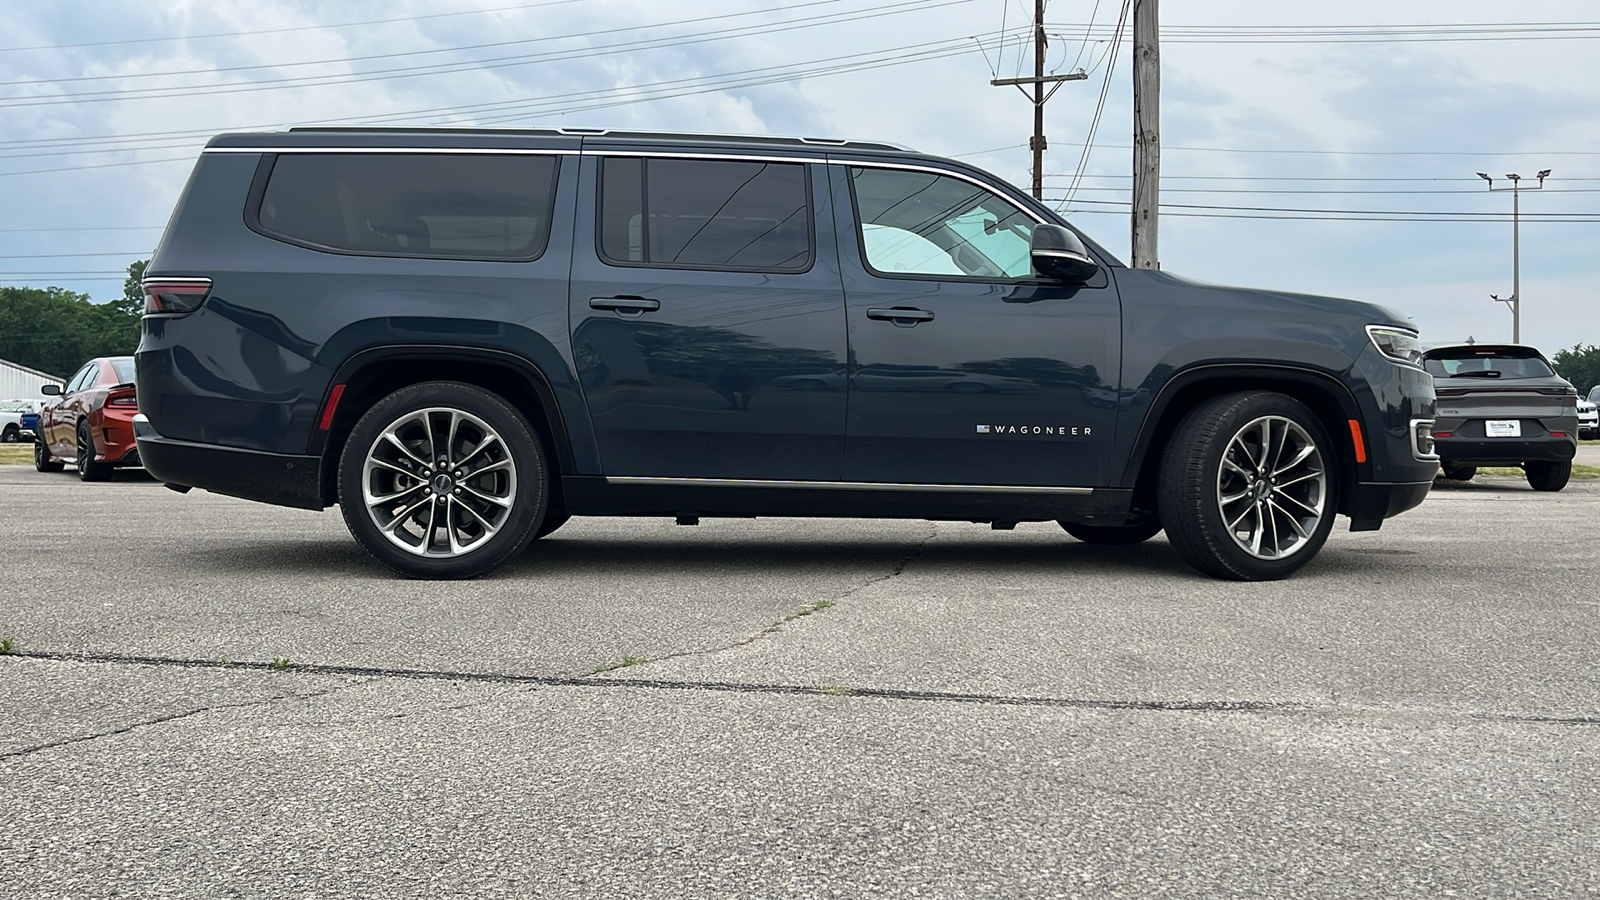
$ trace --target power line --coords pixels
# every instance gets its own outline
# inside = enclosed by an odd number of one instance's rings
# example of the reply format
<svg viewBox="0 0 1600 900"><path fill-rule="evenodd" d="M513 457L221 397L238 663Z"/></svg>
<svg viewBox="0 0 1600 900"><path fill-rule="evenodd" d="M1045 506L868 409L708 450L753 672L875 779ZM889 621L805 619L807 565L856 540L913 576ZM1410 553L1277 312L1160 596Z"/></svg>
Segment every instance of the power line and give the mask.
<svg viewBox="0 0 1600 900"><path fill-rule="evenodd" d="M1094 143L1094 139L1104 108L1115 67L1118 50L1131 6L1133 0L1124 0L1111 44L1103 58L1109 58L1110 63L1107 67L1101 90L1073 179L1067 190L1066 198L1057 208L1070 203L1085 171Z"/></svg>
<svg viewBox="0 0 1600 900"><path fill-rule="evenodd" d="M778 33L833 24L848 23L969 3L973 0L900 0L887 6L821 15L775 23L741 26L688 35L628 41L604 45L420 66L409 65L369 71L255 80L242 84L219 84L120 90L102 90L55 94L48 97L0 98L0 109L131 100L182 98L218 94L233 94L329 85L359 83L504 68L575 58L587 58L613 53L683 46L734 37ZM440 53L451 53L480 47L448 48L299 64L197 70L193 72L157 74L216 74L249 69L278 69ZM689 19L664 24L675 25L771 11L759 10L745 13ZM576 37L638 30L627 28L564 36ZM504 43L519 44L548 41L557 37L544 37ZM807 5L839 2L843 0L815 0Z"/></svg>
<svg viewBox="0 0 1600 900"><path fill-rule="evenodd" d="M477 9L356 22L260 29L244 32L236 32L125 39L105 41L0 48L0 53L46 50L55 51L92 47L201 40L221 38L249 37L317 30L325 30L398 23L408 23L423 20L502 12L568 4L584 0L546 0L542 2L484 9Z"/></svg>

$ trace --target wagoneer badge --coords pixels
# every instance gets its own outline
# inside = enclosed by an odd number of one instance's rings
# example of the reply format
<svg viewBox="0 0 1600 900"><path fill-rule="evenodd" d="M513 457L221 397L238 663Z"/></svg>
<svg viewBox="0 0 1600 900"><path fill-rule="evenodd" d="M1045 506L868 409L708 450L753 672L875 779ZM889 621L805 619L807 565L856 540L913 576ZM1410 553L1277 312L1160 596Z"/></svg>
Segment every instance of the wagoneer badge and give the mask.
<svg viewBox="0 0 1600 900"><path fill-rule="evenodd" d="M1092 428L1087 426L1058 426L978 424L975 429L978 434L1048 435L1053 436L1092 436Z"/></svg>

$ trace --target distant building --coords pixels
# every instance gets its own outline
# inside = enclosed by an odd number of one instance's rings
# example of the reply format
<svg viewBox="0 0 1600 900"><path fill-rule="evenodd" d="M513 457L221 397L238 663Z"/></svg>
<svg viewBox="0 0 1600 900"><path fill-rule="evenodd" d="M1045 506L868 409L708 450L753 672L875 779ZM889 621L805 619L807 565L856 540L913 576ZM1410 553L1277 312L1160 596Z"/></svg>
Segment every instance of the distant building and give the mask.
<svg viewBox="0 0 1600 900"><path fill-rule="evenodd" d="M17 399L35 399L42 398L41 387L46 384L63 384L62 378L0 359L0 400Z"/></svg>

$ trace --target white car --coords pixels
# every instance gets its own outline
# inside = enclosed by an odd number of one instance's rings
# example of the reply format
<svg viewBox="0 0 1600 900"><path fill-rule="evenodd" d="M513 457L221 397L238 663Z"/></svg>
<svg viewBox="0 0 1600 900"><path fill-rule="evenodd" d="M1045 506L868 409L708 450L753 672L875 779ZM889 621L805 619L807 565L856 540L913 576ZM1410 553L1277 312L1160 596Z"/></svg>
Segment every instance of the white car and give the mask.
<svg viewBox="0 0 1600 900"><path fill-rule="evenodd" d="M36 413L40 403L32 400L0 400L0 442L13 443L33 439L36 420L30 416L28 422L24 422L24 414Z"/></svg>
<svg viewBox="0 0 1600 900"><path fill-rule="evenodd" d="M1579 399L1577 403L1578 415L1578 430L1580 439L1594 439L1600 436L1600 406L1589 400Z"/></svg>

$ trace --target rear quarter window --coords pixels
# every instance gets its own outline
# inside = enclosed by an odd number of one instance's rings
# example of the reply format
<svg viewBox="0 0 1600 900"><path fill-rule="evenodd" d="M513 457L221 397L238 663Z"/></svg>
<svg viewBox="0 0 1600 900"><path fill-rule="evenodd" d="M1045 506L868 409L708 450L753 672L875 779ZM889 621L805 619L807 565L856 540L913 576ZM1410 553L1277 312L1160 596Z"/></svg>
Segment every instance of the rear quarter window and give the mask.
<svg viewBox="0 0 1600 900"><path fill-rule="evenodd" d="M549 234L558 156L517 154L294 153L277 155L249 219L253 228L266 235L319 250L367 255L494 260L532 260L543 254Z"/></svg>

